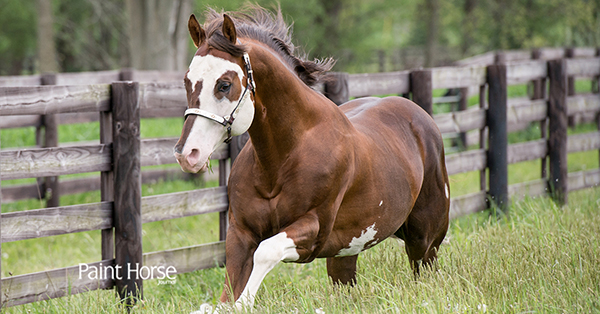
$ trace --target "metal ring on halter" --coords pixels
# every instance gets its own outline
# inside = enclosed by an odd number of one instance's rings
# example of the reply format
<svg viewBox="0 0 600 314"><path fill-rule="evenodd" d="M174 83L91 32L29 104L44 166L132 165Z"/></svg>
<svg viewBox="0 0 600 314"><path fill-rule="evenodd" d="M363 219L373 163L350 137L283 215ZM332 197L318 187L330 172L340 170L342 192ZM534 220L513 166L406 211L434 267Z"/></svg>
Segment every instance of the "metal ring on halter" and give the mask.
<svg viewBox="0 0 600 314"><path fill-rule="evenodd" d="M247 73L247 80L245 89L237 104L229 115L225 116L221 116L202 109L196 108L188 108L184 113L184 118L190 115L195 115L203 117L213 121L222 125L226 128L227 134L227 138L223 141L227 143L231 142L232 138L231 131L231 127L237 115L238 108L247 96L248 88L252 91L253 96L255 97L255 84L252 70L248 53L244 53L243 57L244 63L245 68Z"/></svg>

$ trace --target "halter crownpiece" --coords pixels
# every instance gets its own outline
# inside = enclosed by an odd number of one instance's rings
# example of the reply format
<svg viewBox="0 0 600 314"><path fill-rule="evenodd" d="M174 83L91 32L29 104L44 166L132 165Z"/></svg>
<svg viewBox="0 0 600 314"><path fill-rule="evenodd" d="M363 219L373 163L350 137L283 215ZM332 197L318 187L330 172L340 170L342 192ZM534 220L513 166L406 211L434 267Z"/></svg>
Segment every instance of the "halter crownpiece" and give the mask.
<svg viewBox="0 0 600 314"><path fill-rule="evenodd" d="M245 52L243 56L244 65L247 75L246 86L242 95L239 100L237 104L229 115L223 116L209 112L205 110L197 108L188 108L184 114L184 118L187 118L188 115L195 115L203 117L213 121L222 125L226 128L227 132L227 138L223 141L226 143L230 143L232 139L231 131L231 127L237 115L239 107L244 100L250 95L246 93L250 89L252 93L253 97L255 97L255 83L253 77L253 72L251 67L249 55Z"/></svg>

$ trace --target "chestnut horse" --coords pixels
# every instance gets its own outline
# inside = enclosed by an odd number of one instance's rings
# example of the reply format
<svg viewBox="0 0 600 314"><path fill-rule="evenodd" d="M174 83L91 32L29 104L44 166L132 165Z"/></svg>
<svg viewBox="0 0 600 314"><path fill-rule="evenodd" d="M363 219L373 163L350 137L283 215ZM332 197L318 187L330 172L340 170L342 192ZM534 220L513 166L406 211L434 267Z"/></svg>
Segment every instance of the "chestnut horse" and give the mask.
<svg viewBox="0 0 600 314"><path fill-rule="evenodd" d="M357 254L394 235L403 239L412 269L418 275L420 264L429 265L435 260L437 250L447 231L449 220L449 187L441 135L432 118L415 103L400 97L355 99L339 107L310 87L322 73L332 68L332 60L310 62L295 56L288 26L284 22L280 11L274 14L259 7L253 7L245 13L220 14L210 9L203 28L192 14L188 26L197 51L184 78L188 102L182 134L174 149L177 160L184 172L206 171L210 154L222 143L248 130L250 138L233 165L228 185L229 203L229 226L226 239L226 279L221 301L226 303L232 295L236 308L252 307L256 293L265 276L279 262L309 263L316 258L327 258L327 271L334 283L355 284Z"/></svg>

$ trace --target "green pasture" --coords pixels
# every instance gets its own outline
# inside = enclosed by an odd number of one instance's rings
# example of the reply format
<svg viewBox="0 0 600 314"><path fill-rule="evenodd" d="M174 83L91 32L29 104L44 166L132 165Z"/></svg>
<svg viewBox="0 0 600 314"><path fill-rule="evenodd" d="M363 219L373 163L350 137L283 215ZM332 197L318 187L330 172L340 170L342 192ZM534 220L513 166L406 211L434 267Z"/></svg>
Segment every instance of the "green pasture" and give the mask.
<svg viewBox="0 0 600 314"><path fill-rule="evenodd" d="M334 287L327 278L324 259L306 265L284 264L277 266L267 278L259 292L255 313L313 313L320 308L326 313L577 313L600 313L600 199L600 187L570 194L568 207L559 208L548 198L528 199L512 204L509 218L495 219L485 212L452 221L446 243L440 249L438 271L427 271L418 279L414 279L400 241L391 239L362 254L359 260L358 284L355 288ZM2 278L100 260L100 231L93 231L2 244ZM145 300L134 307L132 313L185 313L195 309L203 302L216 303L224 280L224 268L215 268L177 276L175 284L159 284L155 279L144 282ZM145 224L143 228L144 253L218 241L218 214L211 214ZM88 313L121 312L113 291L94 291L88 293L6 309L5 313L80 313L83 308ZM179 136L182 118L141 120L142 138ZM98 141L99 123L60 125L59 142ZM142 196L154 195L214 186L218 182L163 181L142 186ZM537 160L509 165L509 184L540 179L541 162ZM0 132L2 148L33 146L35 130L31 128L4 130ZM452 197L479 191L479 172L471 172L450 176ZM598 150L569 155L569 172L599 168ZM100 192L61 196L61 206L100 201ZM2 205L2 212L18 211L45 207L44 201L27 200ZM514 143L539 138L539 126L532 124L528 129L509 134L509 142ZM528 90L523 85L509 88L509 97L525 96ZM570 134L596 131L595 124L586 124L569 130ZM35 182L34 179L2 181L3 186ZM578 82L578 91L586 92L586 83ZM476 96L468 101L475 106Z"/></svg>
<svg viewBox="0 0 600 314"><path fill-rule="evenodd" d="M353 288L333 286L327 278L324 259L308 264L279 264L266 278L259 292L254 313L315 313L316 309L321 309L326 313L600 313L600 214L600 187L571 194L569 207L560 208L547 198L528 199L512 205L510 219L496 219L483 212L452 221L446 243L441 246L437 271L425 271L419 279L414 279L400 241L391 238L360 255L358 268L358 285ZM185 313L197 309L202 302L216 303L224 280L224 268L214 268L177 276L176 283L159 285L157 280L144 281L145 299L132 309L130 313ZM77 261L93 261L99 257L99 233L83 233L50 239L45 246L26 241L11 247L11 243L3 245L3 276L26 262L29 268L41 263L47 268L57 267ZM93 291L88 293L6 309L5 313L80 313L83 308L87 313L127 313L116 300L114 291ZM217 231L217 217L210 217L206 220L193 220L187 224L166 223L144 226L144 246L164 246L196 242L207 229ZM189 231L182 230L186 224ZM180 237L187 238L182 243Z"/></svg>

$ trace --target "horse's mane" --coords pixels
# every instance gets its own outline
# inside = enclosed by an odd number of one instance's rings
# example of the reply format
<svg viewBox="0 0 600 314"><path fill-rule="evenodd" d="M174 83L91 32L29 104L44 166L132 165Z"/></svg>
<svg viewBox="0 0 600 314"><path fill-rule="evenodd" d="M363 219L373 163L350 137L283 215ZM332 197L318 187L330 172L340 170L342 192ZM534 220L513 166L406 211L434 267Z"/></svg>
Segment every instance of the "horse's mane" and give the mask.
<svg viewBox="0 0 600 314"><path fill-rule="evenodd" d="M319 60L307 61L304 52L299 56L295 56L295 47L291 40L291 25L287 25L283 18L280 7L273 13L257 5L246 5L243 9L237 12L218 12L211 8L207 9L204 27L207 34L208 44L217 49L228 53L235 57L241 57L245 51L245 46L232 43L222 35L223 13L228 14L234 22L238 36L256 40L267 45L281 56L296 73L301 80L309 86L313 86L322 74L330 70L336 62L331 58Z"/></svg>

